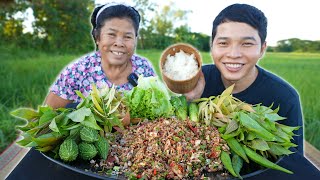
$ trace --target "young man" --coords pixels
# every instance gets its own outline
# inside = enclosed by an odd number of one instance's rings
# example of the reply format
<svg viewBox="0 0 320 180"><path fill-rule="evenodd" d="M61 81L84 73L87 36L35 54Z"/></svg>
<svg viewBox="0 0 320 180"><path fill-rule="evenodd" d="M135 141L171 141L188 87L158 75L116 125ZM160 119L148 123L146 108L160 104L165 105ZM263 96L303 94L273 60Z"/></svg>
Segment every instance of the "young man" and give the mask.
<svg viewBox="0 0 320 180"><path fill-rule="evenodd" d="M195 89L185 95L190 100L202 97L216 96L221 94L225 89L235 83L233 91L233 96L249 104L257 104L261 103L265 106L269 106L273 104L273 109L280 107L278 114L287 119L279 122L291 126L298 126L302 127L297 131L293 132L299 136L295 137L293 143L297 144L297 151L303 155L304 151L303 144L303 122L299 96L295 89L282 79L258 66L257 63L263 56L267 48L266 40L267 30L267 19L262 11L252 6L244 4L234 4L227 7L219 13L213 22L211 45L211 54L213 58L214 64L206 65L202 67L203 75L200 79Z"/></svg>

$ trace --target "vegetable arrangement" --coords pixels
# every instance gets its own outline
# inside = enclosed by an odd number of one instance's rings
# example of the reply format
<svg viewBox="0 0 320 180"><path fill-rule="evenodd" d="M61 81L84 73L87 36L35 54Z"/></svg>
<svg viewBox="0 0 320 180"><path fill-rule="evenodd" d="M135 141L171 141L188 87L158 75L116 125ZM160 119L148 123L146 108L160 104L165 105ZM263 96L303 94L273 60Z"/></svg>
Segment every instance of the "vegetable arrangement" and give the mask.
<svg viewBox="0 0 320 180"><path fill-rule="evenodd" d="M289 148L297 146L290 142L294 135L293 131L299 129L299 127L290 127L277 123L277 121L285 119L277 114L278 109L272 111L271 107L267 107L260 105L253 106L243 102L233 97L231 93L233 89L233 86L229 86L220 96L200 99L193 101L199 103L199 116L203 123L207 125L212 125L217 126L222 138L226 141L232 151L231 155L225 152L221 153L221 159L226 169L235 177L241 177L239 174L243 164L243 159L246 163L250 163L249 159L264 167L270 168L292 174L292 172L272 162L268 159L273 158L277 159L279 156L288 155L292 153Z"/></svg>
<svg viewBox="0 0 320 180"><path fill-rule="evenodd" d="M87 161L99 157L101 161L107 164L104 168L126 170L130 169L137 176L143 174L147 177L168 178L175 178L197 177L201 170L208 169L221 171L221 163L233 176L241 178L240 173L243 166L253 161L261 166L278 170L288 173L293 173L269 160L293 153L288 149L297 146L290 142L294 133L299 127L291 127L280 124L276 121L285 119L277 114L278 109L274 110L261 105L250 105L235 98L231 94L233 86L229 87L220 95L216 97L202 98L188 103L185 96L170 96L164 85L155 77L139 77L138 85L128 92L117 92L114 87L98 89L92 84L92 91L88 97L84 97L79 91L75 92L83 99L75 109L60 108L56 109L41 105L37 110L21 108L10 113L14 116L27 120L26 126L18 128L22 131L23 139L16 143L22 146L33 147L42 152L53 153L54 157L59 158L66 162L74 161L78 158ZM129 154L134 155L134 159L143 154L148 154L146 150L151 147L158 149L157 151L149 150L154 157L154 163L142 161L131 161L129 157L119 158L113 157L118 151L120 157L127 149L132 149ZM120 129L122 134L130 134L137 137L133 139L127 138L120 142L113 134L113 129ZM146 132L140 146L135 147L139 141L139 134L134 134L139 128L143 129L149 126L155 128ZM160 133L160 129L166 125L160 125L156 128L150 125L165 122L175 124L176 128L168 126L167 135L163 136L165 132ZM149 168L146 172L141 172L141 162L146 165L160 163L160 165ZM219 136L215 135L218 141L214 144L217 148L211 148L213 137L209 134L214 131L218 132ZM133 143L126 147L122 145L131 139ZM163 155L170 145L171 150L168 156ZM179 157L178 155L181 150L189 153ZM168 172L161 171L162 166L169 168ZM117 161L110 164L109 159L117 159ZM194 157L196 162L187 162ZM129 169L128 163L129 159L132 165ZM183 134L178 130L184 127ZM196 164L201 168L192 167ZM180 163L179 159L184 162L188 164ZM172 156L180 158L171 159ZM157 174L151 169L156 169ZM143 147L145 143L149 147ZM127 129L123 128L130 125Z"/></svg>
<svg viewBox="0 0 320 180"><path fill-rule="evenodd" d="M89 160L93 158L98 154L102 159L106 159L108 154L109 143L105 137L106 133L111 132L112 128L116 126L123 129L122 121L124 121L127 110L123 100L121 93L116 91L114 87L110 88L107 87L98 91L96 87L93 84L93 89L89 97L85 97L79 92L76 93L82 98L82 102L74 109L69 109L63 108L53 109L47 106L40 106L37 111L32 109L22 108L15 110L11 113L13 116L27 120L27 125L19 128L22 132L23 139L16 143L25 147L33 147L42 152L49 152L53 153L55 157L59 156L63 161L68 162L76 160L78 156L84 160Z"/></svg>

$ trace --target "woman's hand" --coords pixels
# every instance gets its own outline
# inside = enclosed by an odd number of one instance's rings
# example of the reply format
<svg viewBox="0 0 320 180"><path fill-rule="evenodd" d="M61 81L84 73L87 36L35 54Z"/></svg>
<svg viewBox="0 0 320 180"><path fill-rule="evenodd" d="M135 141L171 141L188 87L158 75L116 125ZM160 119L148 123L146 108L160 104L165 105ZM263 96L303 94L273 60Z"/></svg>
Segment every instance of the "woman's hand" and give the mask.
<svg viewBox="0 0 320 180"><path fill-rule="evenodd" d="M193 100L198 99L200 98L204 90L205 85L205 81L203 73L201 71L199 79L194 89L189 92L184 94L186 97L187 101L189 101L189 102Z"/></svg>

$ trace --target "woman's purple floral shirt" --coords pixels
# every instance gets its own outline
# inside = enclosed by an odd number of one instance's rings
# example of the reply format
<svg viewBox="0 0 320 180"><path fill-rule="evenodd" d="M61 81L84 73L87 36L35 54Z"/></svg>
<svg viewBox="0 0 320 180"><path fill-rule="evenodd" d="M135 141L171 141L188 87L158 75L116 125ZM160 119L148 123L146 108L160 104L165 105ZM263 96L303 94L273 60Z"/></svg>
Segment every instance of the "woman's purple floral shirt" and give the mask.
<svg viewBox="0 0 320 180"><path fill-rule="evenodd" d="M101 67L101 59L100 52L96 51L85 56L81 58L75 62L68 65L62 72L58 77L54 84L51 86L50 91L64 99L71 100L75 102L80 102L81 98L75 93L75 90L79 90L84 96L88 96L91 90L91 84L95 83L98 88L102 88L106 86L106 85L111 88L112 84L107 78ZM155 74L152 66L150 62L144 58L136 55L133 55L131 59L132 67L132 72L138 75L138 76L142 74L145 77L154 76ZM126 90L130 90L134 87L130 83L126 83L115 87L116 89L121 91Z"/></svg>

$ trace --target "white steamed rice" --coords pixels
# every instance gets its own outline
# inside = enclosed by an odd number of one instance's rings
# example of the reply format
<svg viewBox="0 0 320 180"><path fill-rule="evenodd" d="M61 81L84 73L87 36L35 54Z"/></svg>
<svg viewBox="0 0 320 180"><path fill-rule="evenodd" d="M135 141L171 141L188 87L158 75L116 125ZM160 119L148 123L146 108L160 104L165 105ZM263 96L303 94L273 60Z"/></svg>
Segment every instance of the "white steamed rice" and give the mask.
<svg viewBox="0 0 320 180"><path fill-rule="evenodd" d="M193 53L190 55L181 50L173 56L169 55L168 55L163 68L163 72L170 78L174 80L185 80L189 79L195 75L197 73L198 69L198 63Z"/></svg>

